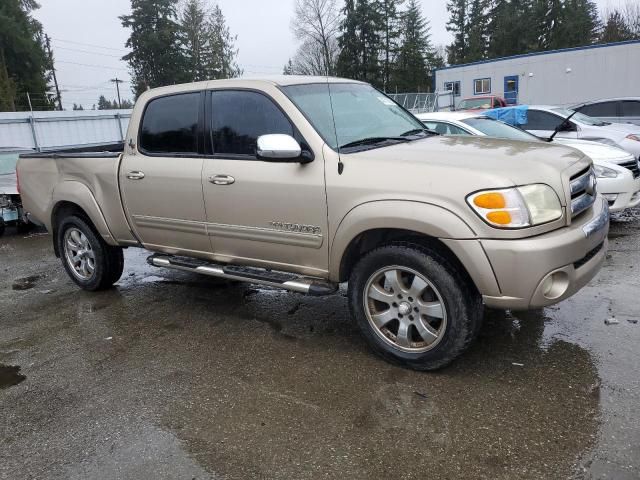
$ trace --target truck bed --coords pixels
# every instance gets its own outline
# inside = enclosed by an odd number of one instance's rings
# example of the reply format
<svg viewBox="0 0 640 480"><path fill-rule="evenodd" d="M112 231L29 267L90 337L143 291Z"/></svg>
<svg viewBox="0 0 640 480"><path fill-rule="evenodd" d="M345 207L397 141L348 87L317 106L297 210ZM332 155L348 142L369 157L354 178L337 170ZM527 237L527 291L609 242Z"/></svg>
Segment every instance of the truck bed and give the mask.
<svg viewBox="0 0 640 480"><path fill-rule="evenodd" d="M62 149L44 152L34 152L22 154L21 153L20 158L99 158L111 158L116 157L124 151L124 142L118 142L116 143L110 143L85 147Z"/></svg>

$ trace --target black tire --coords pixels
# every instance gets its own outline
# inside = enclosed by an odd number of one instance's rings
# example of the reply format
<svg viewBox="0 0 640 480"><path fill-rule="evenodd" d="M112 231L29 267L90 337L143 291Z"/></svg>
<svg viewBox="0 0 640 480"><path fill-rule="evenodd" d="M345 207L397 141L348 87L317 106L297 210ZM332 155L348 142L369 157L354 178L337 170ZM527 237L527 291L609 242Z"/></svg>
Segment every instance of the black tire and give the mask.
<svg viewBox="0 0 640 480"><path fill-rule="evenodd" d="M0 236L1 238L4 234L6 229L6 225L5 222L3 218L0 218Z"/></svg>
<svg viewBox="0 0 640 480"><path fill-rule="evenodd" d="M417 244L397 242L373 250L361 258L352 271L349 281L348 297L350 310L373 351L388 361L416 370L436 370L449 364L462 354L470 345L479 331L483 317L483 307L481 296L465 275L443 256L436 251ZM371 300L367 294L370 283L385 268L398 267L416 272L432 285L431 294L442 309L446 323L440 323L438 338L432 346L425 346L428 350L420 352L403 350L393 339L389 340L382 330L373 325L367 314ZM412 326L408 326L410 338L417 333L416 320L422 317L422 312L416 314L410 309ZM389 325L399 324L401 320L395 319ZM400 310L396 309L391 316L398 315ZM383 291L396 293L393 289ZM408 304L412 307L419 304Z"/></svg>
<svg viewBox="0 0 640 480"><path fill-rule="evenodd" d="M88 291L96 291L109 289L120 279L124 268L124 258L122 248L108 245L94 229L86 219L78 216L65 217L58 225L56 240L62 263L69 277L81 288ZM94 270L88 278L81 278L75 272L67 257L65 245L65 234L72 229L79 231L85 236L90 246L94 259Z"/></svg>

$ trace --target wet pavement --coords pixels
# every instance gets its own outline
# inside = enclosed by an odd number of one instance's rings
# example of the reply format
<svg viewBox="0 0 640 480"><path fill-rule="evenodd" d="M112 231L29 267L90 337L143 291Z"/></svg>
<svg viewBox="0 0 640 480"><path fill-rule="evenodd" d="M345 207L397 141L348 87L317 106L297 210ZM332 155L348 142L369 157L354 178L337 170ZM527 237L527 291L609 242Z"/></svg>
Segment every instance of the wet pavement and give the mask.
<svg viewBox="0 0 640 480"><path fill-rule="evenodd" d="M417 373L387 364L370 353L347 314L345 291L329 298L315 298L153 268L145 264L145 251L127 250L125 275L114 290L95 294L79 291L64 273L46 235L18 236L12 232L0 240L0 478L273 479L347 478L628 479L640 479L640 324L640 211L612 224L610 252L602 273L574 298L553 307L526 313L489 311L478 341L466 355L449 368L436 373Z"/></svg>

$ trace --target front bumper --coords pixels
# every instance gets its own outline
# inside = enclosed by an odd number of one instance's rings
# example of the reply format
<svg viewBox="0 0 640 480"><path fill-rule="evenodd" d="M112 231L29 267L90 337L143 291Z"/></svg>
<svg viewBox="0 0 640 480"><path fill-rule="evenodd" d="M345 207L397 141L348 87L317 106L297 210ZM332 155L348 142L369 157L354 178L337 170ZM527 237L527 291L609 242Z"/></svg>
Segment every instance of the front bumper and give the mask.
<svg viewBox="0 0 640 480"><path fill-rule="evenodd" d="M583 287L598 273L605 259L608 245L609 213L607 202L600 198L589 211L576 218L571 225L549 233L526 239L516 240L482 240L481 242L497 279L501 295L497 296L483 295L484 302L488 307L511 309L524 309L539 308L557 303L573 295Z"/></svg>
<svg viewBox="0 0 640 480"><path fill-rule="evenodd" d="M633 208L640 205L640 178L598 179L598 192L603 194L610 198L612 194L616 199L609 201L609 208L611 212L619 212L629 208Z"/></svg>

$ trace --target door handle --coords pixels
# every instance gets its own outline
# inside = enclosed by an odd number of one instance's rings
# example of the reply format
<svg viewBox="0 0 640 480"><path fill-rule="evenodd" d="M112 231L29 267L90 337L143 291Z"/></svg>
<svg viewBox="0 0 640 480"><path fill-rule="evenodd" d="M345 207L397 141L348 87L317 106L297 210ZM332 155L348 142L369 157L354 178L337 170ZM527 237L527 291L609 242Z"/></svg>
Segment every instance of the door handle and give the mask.
<svg viewBox="0 0 640 480"><path fill-rule="evenodd" d="M215 185L231 185L235 182L235 178L231 176L227 175L213 175L215 176L210 176L208 180L209 182Z"/></svg>
<svg viewBox="0 0 640 480"><path fill-rule="evenodd" d="M127 178L131 180L141 180L145 178L145 174L143 172L139 171L132 171L127 174Z"/></svg>

